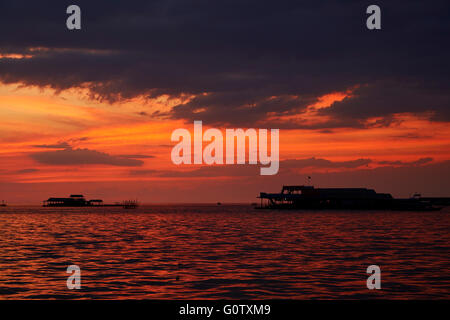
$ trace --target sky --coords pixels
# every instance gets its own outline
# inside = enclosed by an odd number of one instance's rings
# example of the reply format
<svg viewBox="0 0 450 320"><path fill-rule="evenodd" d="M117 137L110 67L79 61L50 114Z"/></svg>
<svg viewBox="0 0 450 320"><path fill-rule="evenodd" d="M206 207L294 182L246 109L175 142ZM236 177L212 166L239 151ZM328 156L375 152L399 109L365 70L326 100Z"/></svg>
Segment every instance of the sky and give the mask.
<svg viewBox="0 0 450 320"><path fill-rule="evenodd" d="M450 196L450 26L448 1L376 1L381 8L382 30L367 30L366 23L368 1L169 1L18 1L0 1L0 198L14 204L37 204L51 196L65 196L76 193L109 201L137 199L145 203L192 202L254 202L259 192L278 192L284 184L306 184L308 175L315 187L367 187L405 198L416 192L431 196ZM177 128L192 130L194 120L202 120L204 129L253 128L280 129L280 171L274 176L260 176L259 165L174 165L170 158L172 147L171 134ZM73 3L81 7L83 28L75 31L66 29L66 8Z"/></svg>

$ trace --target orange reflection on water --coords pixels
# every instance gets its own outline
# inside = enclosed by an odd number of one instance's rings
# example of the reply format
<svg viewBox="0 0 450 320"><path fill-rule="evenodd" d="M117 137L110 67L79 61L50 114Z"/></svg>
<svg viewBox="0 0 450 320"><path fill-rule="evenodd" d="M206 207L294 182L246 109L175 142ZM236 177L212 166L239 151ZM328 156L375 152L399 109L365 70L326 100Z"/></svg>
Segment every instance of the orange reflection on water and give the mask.
<svg viewBox="0 0 450 320"><path fill-rule="evenodd" d="M188 299L243 299L290 298L299 299L322 298L393 298L397 299L450 298L448 274L450 270L449 240L450 210L429 213L417 212L293 212L258 211L248 206L235 206L179 205L175 206L144 206L132 211L116 208L72 208L5 207L0 214L0 299L89 299L163 299L167 298ZM367 290L366 285L366 267L372 264L380 265L382 273L382 290ZM73 263L81 267L82 290L68 290L66 268Z"/></svg>

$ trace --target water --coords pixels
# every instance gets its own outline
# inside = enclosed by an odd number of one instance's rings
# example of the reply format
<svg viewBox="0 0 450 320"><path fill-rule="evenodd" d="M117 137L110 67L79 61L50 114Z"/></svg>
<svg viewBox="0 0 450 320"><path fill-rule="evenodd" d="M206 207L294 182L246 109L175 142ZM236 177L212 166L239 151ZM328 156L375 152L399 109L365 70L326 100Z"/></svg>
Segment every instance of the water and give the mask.
<svg viewBox="0 0 450 320"><path fill-rule="evenodd" d="M438 212L363 212L321 211L289 212L255 210L248 206L234 206L181 205L177 206L144 206L134 210L118 208L64 208L12 207L0 208L0 299L71 299L76 298L119 299L248 299L287 298L300 299L323 298L390 298L399 299L450 298L450 207ZM381 267L382 290L368 290L366 286L366 267L373 264ZM82 290L67 290L67 267L73 264L81 266Z"/></svg>

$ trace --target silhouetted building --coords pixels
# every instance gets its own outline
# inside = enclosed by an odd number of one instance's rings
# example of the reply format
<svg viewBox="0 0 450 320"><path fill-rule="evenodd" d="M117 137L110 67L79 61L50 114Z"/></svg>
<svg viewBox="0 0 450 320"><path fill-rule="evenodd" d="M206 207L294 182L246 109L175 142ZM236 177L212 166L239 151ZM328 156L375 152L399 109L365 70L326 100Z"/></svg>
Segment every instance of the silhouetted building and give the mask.
<svg viewBox="0 0 450 320"><path fill-rule="evenodd" d="M360 188L314 188L314 186L283 186L281 193L260 193L261 204L260 208L285 209L380 209L403 210L437 210L441 208L433 207L431 202L420 198L400 199L394 199L391 194L385 193L377 193L374 189Z"/></svg>

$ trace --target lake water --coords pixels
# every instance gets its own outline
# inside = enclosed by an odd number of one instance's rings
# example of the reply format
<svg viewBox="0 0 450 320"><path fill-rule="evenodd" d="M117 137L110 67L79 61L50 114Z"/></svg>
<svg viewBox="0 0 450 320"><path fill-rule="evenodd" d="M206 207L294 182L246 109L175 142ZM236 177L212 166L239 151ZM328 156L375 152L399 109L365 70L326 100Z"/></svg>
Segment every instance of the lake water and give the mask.
<svg viewBox="0 0 450 320"><path fill-rule="evenodd" d="M116 208L78 208L0 207L0 299L73 299L86 298L109 299L276 299L286 298L301 299L321 298L354 299L366 298L425 299L450 298L450 207L438 212L412 212L276 211L256 210L249 206L239 205L160 205L156 206L143 206L135 210ZM381 290L368 290L366 286L366 270L369 265L378 265L381 269ZM68 265L77 264L81 269L81 290L68 290L66 285Z"/></svg>

